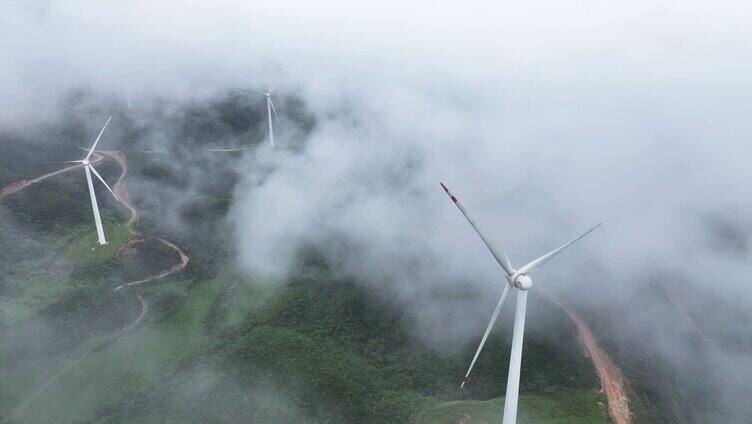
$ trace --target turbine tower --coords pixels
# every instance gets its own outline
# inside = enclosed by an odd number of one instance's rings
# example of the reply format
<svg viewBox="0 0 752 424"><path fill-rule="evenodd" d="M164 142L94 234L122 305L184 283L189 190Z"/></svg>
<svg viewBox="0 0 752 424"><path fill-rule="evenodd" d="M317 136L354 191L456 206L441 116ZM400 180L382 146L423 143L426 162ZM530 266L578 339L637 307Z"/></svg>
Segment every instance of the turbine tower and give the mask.
<svg viewBox="0 0 752 424"><path fill-rule="evenodd" d="M532 279L527 275L537 269L564 250L602 225L598 224L571 241L536 259L518 269L514 269L506 253L500 255L487 238L480 230L459 201L442 182L441 185L489 250L493 257L503 269L507 282L482 338L460 387L463 388L499 314L511 288L516 289L517 295L510 360L503 413L502 424L516 424L524 331L526 314L527 292L532 286Z"/></svg>
<svg viewBox="0 0 752 424"><path fill-rule="evenodd" d="M84 168L89 192L91 201L99 245L106 245L107 243L103 229L100 214L96 197L92 180L92 173L99 179L115 198L117 200L118 200L117 196L103 178L97 171L91 163L90 159L93 154L98 143L112 117L111 115L110 115L85 157L81 160L71 161L65 163L81 163Z"/></svg>

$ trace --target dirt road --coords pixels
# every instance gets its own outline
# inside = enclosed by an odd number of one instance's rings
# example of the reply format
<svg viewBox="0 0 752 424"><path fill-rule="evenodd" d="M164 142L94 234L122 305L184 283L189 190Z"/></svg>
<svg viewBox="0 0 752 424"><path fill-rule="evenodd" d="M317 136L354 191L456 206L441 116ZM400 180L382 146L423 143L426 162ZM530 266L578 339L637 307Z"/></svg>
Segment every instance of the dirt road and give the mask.
<svg viewBox="0 0 752 424"><path fill-rule="evenodd" d="M581 339L590 356L602 385L608 401L609 414L613 420L615 424L630 424L632 421L629 409L628 398L623 378L619 369L611 360L606 353L600 346L592 332L587 325L576 313L569 309L562 307L565 312L576 325Z"/></svg>
<svg viewBox="0 0 752 424"><path fill-rule="evenodd" d="M575 324L580 338L593 364L607 398L609 414L615 424L631 424L632 420L629 408L629 401L624 380L620 370L608 356L598 343L596 338L586 323L572 310L565 307L556 300L543 291L538 291L544 299L562 309Z"/></svg>
<svg viewBox="0 0 752 424"><path fill-rule="evenodd" d="M19 180L8 184L0 189L0 198L13 194L28 187L33 184L40 182L50 177L54 176L82 167L82 164L75 164L40 176L29 180L25 179ZM96 163L103 160L103 156L99 154L95 153L92 157L91 163Z"/></svg>
<svg viewBox="0 0 752 424"><path fill-rule="evenodd" d="M130 217L126 224L133 232L135 232L134 228L138 221L139 217L138 211L132 203L129 194L126 189L125 178L127 171L127 165L125 153L121 151L98 151L102 154L112 158L117 161L121 169L121 173L113 187L113 191L122 205L130 211Z"/></svg>
<svg viewBox="0 0 752 424"><path fill-rule="evenodd" d="M123 330L129 330L138 326L142 322L148 311L148 304L145 299L140 294L136 294L137 298L140 300L142 307L141 313L134 322L124 327Z"/></svg>
<svg viewBox="0 0 752 424"><path fill-rule="evenodd" d="M98 151L102 154L112 158L118 162L121 168L121 173L117 181L113 186L113 190L118 197L120 203L130 211L130 217L126 225L131 229L134 236L138 235L134 228L140 217L138 211L133 204L126 188L125 177L127 173L127 163L125 153L121 151ZM170 268L151 276L132 282L121 284L113 290L118 291L124 287L140 285L169 275L178 272L187 266L189 259L187 255L177 246L173 243L161 238L156 238L161 242L176 252L180 258L179 262Z"/></svg>
<svg viewBox="0 0 752 424"><path fill-rule="evenodd" d="M189 259L185 253L174 244L166 240L160 238L156 238L161 242L175 250L180 255L180 261L171 268L154 275L135 281L122 284L116 287L113 291L118 291L124 287L140 285L169 275L179 271L187 266Z"/></svg>

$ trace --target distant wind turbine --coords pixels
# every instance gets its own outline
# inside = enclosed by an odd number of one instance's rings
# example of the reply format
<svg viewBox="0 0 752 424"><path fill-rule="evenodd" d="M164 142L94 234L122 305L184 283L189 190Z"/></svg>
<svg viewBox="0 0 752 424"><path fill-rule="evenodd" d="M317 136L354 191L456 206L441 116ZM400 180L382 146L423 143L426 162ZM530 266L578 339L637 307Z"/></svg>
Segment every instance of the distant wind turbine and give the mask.
<svg viewBox="0 0 752 424"><path fill-rule="evenodd" d="M264 92L242 88L238 88L239 90L265 96L267 105L268 129L270 144L273 148L275 144L274 141L274 132L272 118L272 113L273 113L278 125L280 125L280 121L277 114L272 98L272 92L276 89L280 82L279 80L273 87Z"/></svg>
<svg viewBox="0 0 752 424"><path fill-rule="evenodd" d="M217 152L221 153L232 152L237 152L252 149L253 147L254 146L247 145L244 145L233 148L203 148L203 150L211 152Z"/></svg>
<svg viewBox="0 0 752 424"><path fill-rule="evenodd" d="M502 424L516 424L523 339L526 312L527 292L532 286L532 279L527 275L537 269L552 258L602 225L598 224L573 240L538 258L518 269L514 269L506 253L500 255L470 217L465 209L458 200L442 182L442 187L462 213L504 271L507 280L500 299L497 304L478 347L460 387L464 387L471 371L485 343L511 288L517 289L517 300L513 331L513 336L510 359Z"/></svg>
<svg viewBox="0 0 752 424"><path fill-rule="evenodd" d="M64 163L81 163L84 167L86 177L97 231L99 245L106 245L107 243L103 229L99 210L91 176L92 173L99 179L115 198L117 200L118 200L117 196L90 162L90 159L93 154L98 143L112 117L111 115L109 117L86 155L82 160L70 161Z"/></svg>

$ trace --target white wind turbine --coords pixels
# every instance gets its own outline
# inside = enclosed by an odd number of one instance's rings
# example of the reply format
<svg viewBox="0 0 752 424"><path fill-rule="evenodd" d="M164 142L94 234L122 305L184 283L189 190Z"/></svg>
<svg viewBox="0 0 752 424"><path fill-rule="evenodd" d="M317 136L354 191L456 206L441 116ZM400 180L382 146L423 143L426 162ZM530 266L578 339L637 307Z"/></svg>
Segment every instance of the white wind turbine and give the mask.
<svg viewBox="0 0 752 424"><path fill-rule="evenodd" d="M498 316L511 287L517 288L517 302L515 312L512 343L502 424L516 424L521 364L522 349L526 312L527 292L532 286L532 281L528 274L537 269L562 251L587 235L603 224L598 224L573 240L538 258L518 269L514 269L506 253L500 255L470 217L457 198L441 183L442 187L462 213L502 268L507 280L500 299L497 304L478 347L460 387L464 386Z"/></svg>
<svg viewBox="0 0 752 424"><path fill-rule="evenodd" d="M272 113L273 113L278 125L280 125L280 121L277 114L272 98L272 92L276 89L280 82L279 80L272 88L264 92L253 90L238 88L239 90L265 96L267 105L268 125L268 129L270 144L274 148L274 132L272 118Z"/></svg>
<svg viewBox="0 0 752 424"><path fill-rule="evenodd" d="M105 186L112 194L116 200L118 200L117 196L90 162L90 160L101 137L110 121L112 117L110 115L96 139L84 158L81 160L65 162L68 163L81 163L84 167L93 211L98 238L99 245L106 245L107 243L104 233L93 184L91 174L93 173Z"/></svg>

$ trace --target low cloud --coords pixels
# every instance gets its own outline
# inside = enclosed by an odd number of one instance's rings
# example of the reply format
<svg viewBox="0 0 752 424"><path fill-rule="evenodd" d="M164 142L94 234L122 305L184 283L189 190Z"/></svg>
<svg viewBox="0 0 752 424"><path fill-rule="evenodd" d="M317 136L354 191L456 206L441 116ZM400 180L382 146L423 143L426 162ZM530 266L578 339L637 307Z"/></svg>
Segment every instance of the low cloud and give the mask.
<svg viewBox="0 0 752 424"><path fill-rule="evenodd" d="M397 7L373 2L318 2L291 8L275 2L166 3L158 9L145 2L109 4L85 1L73 7L60 1L12 2L0 7L5 36L0 43L13 63L0 72L0 89L12 107L2 110L0 122L19 128L56 111L63 94L83 85L95 92L145 103L166 98L185 104L208 101L233 86L263 87L279 79L278 65L286 75L277 93L301 100L316 126L284 125L278 134L279 148L245 154L234 167L240 176L231 213L240 268L283 283L302 248L313 246L344 273L399 299L414 315L417 332L440 327L426 338L475 337L503 283L500 270L437 184L443 180L453 189L482 227L519 266L602 220L606 225L535 275L535 288L546 288L584 308L598 308L615 298L632 299L634 316L624 316L623 328L636 327L669 358L686 347L685 335L654 330L643 324L663 316L639 307L641 298L653 299L656 278L680 280L686 291L711 285L714 296L746 312L752 298L749 276L749 165L751 128L745 115L751 104L748 4L726 1L711 10L699 0L670 6L641 1L618 7L593 1L558 5L541 2L515 2L494 6L473 2L456 5L419 1ZM440 295L460 287L478 296L469 300ZM166 141L175 134L155 129ZM733 332L747 334L742 322ZM148 144L160 148L157 135ZM283 119L290 110L280 106Z"/></svg>

